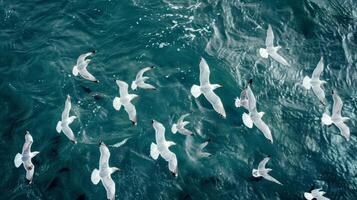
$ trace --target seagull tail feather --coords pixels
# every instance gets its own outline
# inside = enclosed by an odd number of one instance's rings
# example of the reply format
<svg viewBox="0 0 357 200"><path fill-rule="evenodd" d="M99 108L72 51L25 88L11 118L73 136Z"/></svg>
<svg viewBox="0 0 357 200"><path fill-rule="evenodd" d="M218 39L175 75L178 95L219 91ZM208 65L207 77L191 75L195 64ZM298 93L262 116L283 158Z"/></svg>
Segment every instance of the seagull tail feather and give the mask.
<svg viewBox="0 0 357 200"><path fill-rule="evenodd" d="M61 132L62 128L62 122L60 121L59 120L56 126L56 130L59 134Z"/></svg>
<svg viewBox="0 0 357 200"><path fill-rule="evenodd" d="M78 76L79 72L77 65L76 64L73 68L72 73L74 76Z"/></svg>
<svg viewBox="0 0 357 200"><path fill-rule="evenodd" d="M91 180L93 184L97 185L99 183L100 179L99 170L98 169L94 169L92 172L91 176Z"/></svg>
<svg viewBox="0 0 357 200"><path fill-rule="evenodd" d="M173 134L176 134L178 130L177 128L177 124L173 124L171 130Z"/></svg>
<svg viewBox="0 0 357 200"><path fill-rule="evenodd" d="M309 89L311 88L311 84L310 81L311 81L310 77L306 76L305 76L303 80L303 84L304 88Z"/></svg>
<svg viewBox="0 0 357 200"><path fill-rule="evenodd" d="M121 105L122 105L119 97L115 97L113 101L113 105L114 109L115 109L119 111L121 107Z"/></svg>
<svg viewBox="0 0 357 200"><path fill-rule="evenodd" d="M201 94L200 86L196 85L193 85L191 88L191 94L196 98L198 98Z"/></svg>
<svg viewBox="0 0 357 200"><path fill-rule="evenodd" d="M22 161L22 154L18 153L17 153L14 160L14 165L15 163L16 168L20 167L23 162Z"/></svg>

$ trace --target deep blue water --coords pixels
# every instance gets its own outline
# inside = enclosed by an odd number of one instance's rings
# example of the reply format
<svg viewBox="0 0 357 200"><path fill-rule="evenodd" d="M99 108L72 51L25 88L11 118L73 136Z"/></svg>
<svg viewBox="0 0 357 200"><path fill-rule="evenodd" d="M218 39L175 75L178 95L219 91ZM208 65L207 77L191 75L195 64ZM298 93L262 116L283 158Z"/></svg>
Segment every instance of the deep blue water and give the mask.
<svg viewBox="0 0 357 200"><path fill-rule="evenodd" d="M93 185L90 180L92 170L98 167L99 153L98 142L102 140L108 145L111 152L110 165L123 169L112 176L116 184L116 199L289 199L303 199L303 193L313 187L322 187L330 199L357 199L357 8L357 0L252 0L192 1L150 0L36 1L8 0L0 2L0 167L0 199L106 199L106 194L102 185ZM332 109L332 97L328 95L328 106L322 106L311 91L306 91L301 85L303 77L311 74L322 55L326 65L321 78L329 83L323 86L327 94L335 88L344 102L343 115L351 118L347 123L351 130L351 138L348 142L340 135L337 128L322 126L320 119L322 113ZM157 91L139 90L135 92L140 97L132 101L138 110L138 126L132 126L125 111L116 112L112 106L112 99L119 94L115 81L119 79L130 83L141 68L151 65L157 68L147 73L152 84L158 87ZM274 144L270 144L257 128L249 129L243 125L241 117L243 109L234 107L234 100L252 77L254 81L252 89L257 99L258 110L265 112L264 119L273 132ZM221 118L203 97L194 99L190 93L190 86L199 82L199 62L201 57L206 58L211 70L211 82L223 85L215 91L221 97L227 113L227 119ZM149 157L150 145L156 138L151 123L152 118L160 121L166 128L166 138L177 143L171 149L178 156L179 176L175 179L168 170L166 162L161 158L156 161ZM201 158L193 153L188 156L185 136L171 133L170 128L180 115L191 112L189 128L196 133L192 144L198 145L207 140L212 140L205 149L212 157ZM27 185L24 167L15 168L13 161L16 154L21 151L26 130L30 131L34 139L32 150L41 151L33 160L36 167L33 184ZM71 126L78 140L78 144L74 145L62 134L58 134L54 128L61 115L67 93L72 96L72 111L78 118ZM267 25L272 24L276 43L282 46L280 53L291 63L291 67L281 66L277 62L259 57L258 49L264 46ZM98 50L88 68L101 82L96 84L72 75L72 68L78 56L92 50ZM270 174L282 182L283 186L265 181L251 181L251 172L266 155L271 155L272 159L267 165L274 170ZM118 148L109 146L129 137L128 143Z"/></svg>

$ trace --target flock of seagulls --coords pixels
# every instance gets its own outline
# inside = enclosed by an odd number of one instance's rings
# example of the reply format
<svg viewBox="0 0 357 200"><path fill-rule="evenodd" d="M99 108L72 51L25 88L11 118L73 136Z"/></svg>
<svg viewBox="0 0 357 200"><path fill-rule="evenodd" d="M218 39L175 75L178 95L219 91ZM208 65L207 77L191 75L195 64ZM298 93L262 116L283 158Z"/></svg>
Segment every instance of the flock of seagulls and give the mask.
<svg viewBox="0 0 357 200"><path fill-rule="evenodd" d="M261 131L266 138L273 144L273 138L272 133L269 127L262 119L264 112L258 112L256 103L256 99L251 88L253 80L249 80L247 86L235 100L234 104L237 108L242 107L248 112L243 113L242 118L243 124L249 128L253 128L253 125ZM212 106L215 111L224 118L226 118L226 113L222 102L219 96L213 91L222 85L210 83L210 69L205 59L201 58L199 65L200 73L199 77L200 85L193 85L190 90L191 94L198 99L202 94ZM178 176L178 161L175 153L169 149L176 143L165 139L165 128L162 123L152 119L152 125L155 131L155 141L150 144L150 155L155 161L161 156L168 164L168 169L174 176ZM110 151L104 143L100 141L99 148L100 152L99 169L94 169L91 175L91 180L93 184L102 183L107 193L107 199L111 200L115 199L115 183L110 175L121 169L109 166ZM137 125L137 115L135 106L132 101L139 95L129 93L127 83L120 80L115 80L119 90L119 96L113 99L113 108L118 111L123 107L133 125ZM343 104L335 89L332 93L334 103L331 116L327 113L323 113L321 120L323 124L329 126L333 124L338 127L343 137L349 140L350 134L349 128L345 122L350 118L342 117L341 113ZM34 140L28 131L25 136L25 142L21 153L16 154L14 163L17 168L23 164L26 171L26 178L32 184L35 167L31 160L34 157L40 152L31 152L31 146ZM185 151L194 151L199 153L201 157L209 157L211 154L202 150L209 144L209 140L201 144L197 147L193 147L192 140L193 132L184 127L190 123L184 119L190 115L184 113L172 126L170 131L174 134L179 133L188 138L184 144L189 148ZM305 89L312 89L314 93L323 105L327 105L325 94L321 86L327 82L319 79L324 67L324 61L322 56L311 77L305 76L302 84ZM75 116L70 116L71 106L71 97L67 95L63 112L62 111L61 119L56 126L56 131L59 133L63 132L69 140L76 144L77 140L70 126L77 117ZM267 35L265 43L266 48L260 48L259 53L261 57L266 58L270 57L285 66L291 66L278 52L281 46L274 46L274 34L271 26L269 25L267 31ZM72 73L76 76L80 75L84 79L97 83L99 82L87 69L91 59L87 58L97 52L93 51L79 56L76 64L73 68ZM269 174L273 170L265 167L271 158L268 156L259 163L258 168L252 170L252 176L256 178L263 178L269 181L282 185L284 185ZM153 85L146 83L149 78L143 74L154 68L153 66L141 69L137 74L135 79L131 84L131 89L134 91L139 88L153 90L157 89ZM320 200L329 200L325 197L321 187L320 189L312 189L308 192L304 192L304 197L309 200L315 199ZM124 142L118 143L117 146L122 146Z"/></svg>

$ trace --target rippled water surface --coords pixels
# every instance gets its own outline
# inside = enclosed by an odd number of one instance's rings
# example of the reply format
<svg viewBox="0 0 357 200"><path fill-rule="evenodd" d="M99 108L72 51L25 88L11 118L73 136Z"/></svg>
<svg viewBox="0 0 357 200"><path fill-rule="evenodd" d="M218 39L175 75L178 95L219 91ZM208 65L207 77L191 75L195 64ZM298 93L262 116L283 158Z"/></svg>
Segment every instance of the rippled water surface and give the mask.
<svg viewBox="0 0 357 200"><path fill-rule="evenodd" d="M116 199L303 199L303 193L313 186L322 188L330 199L357 199L357 0L200 0L194 1L150 0L40 1L6 0L0 2L0 167L0 199L106 199L106 194L102 185L93 185L90 180L92 170L98 167L99 153L98 142L102 140L108 145L111 152L110 165L123 169L111 175L116 183ZM138 126L132 126L125 111L116 112L112 106L112 99L119 94L115 81L119 79L130 83L141 68L152 65L157 68L147 73L152 84L158 87L157 91L137 90L139 97L133 101L138 111ZM265 111L264 119L273 132L274 144L270 144L256 128L248 129L243 125L241 116L245 110L234 107L234 100L252 77L254 81L251 89L256 94L258 111ZM226 120L220 117L203 97L196 99L190 94L190 86L199 82L199 62L201 57L205 58L210 66L212 83L220 83L223 87L216 90L223 102L227 113ZM166 129L166 138L177 143L170 148L178 157L179 175L176 179L169 173L166 162L161 158L156 161L149 156L150 144L156 139L151 123L152 118L162 122ZM337 128L322 126L320 118L325 111L331 111L333 102L329 92L335 88L345 103L341 114L351 118L347 123L351 130L351 138L348 142L340 135ZM32 185L27 184L23 167L15 168L13 162L15 154L21 151L26 130L30 131L34 139L32 149L41 152L33 160L36 167ZM303 77L311 74L321 56L324 56L326 66L321 78L329 83L323 86L327 94L328 106L321 105L311 91L307 91L301 86ZM54 128L61 115L67 93L72 96L72 113L78 117L71 126L78 140L78 144L74 145L62 134L58 134ZM283 66L272 60L260 58L258 49L264 45L268 24L272 25L275 35L275 42L282 46L281 53L291 63L291 67ZM89 66L90 71L101 81L98 85L72 75L72 68L78 56L92 50L98 50ZM252 181L251 172L266 155L272 155L268 167L274 169L270 174L282 182L283 186L265 181ZM188 128L197 133L193 138L171 133L170 128L180 115L190 112ZM190 149L209 139L212 141L204 149L213 155L205 159ZM110 147L126 138L131 138L120 148Z"/></svg>

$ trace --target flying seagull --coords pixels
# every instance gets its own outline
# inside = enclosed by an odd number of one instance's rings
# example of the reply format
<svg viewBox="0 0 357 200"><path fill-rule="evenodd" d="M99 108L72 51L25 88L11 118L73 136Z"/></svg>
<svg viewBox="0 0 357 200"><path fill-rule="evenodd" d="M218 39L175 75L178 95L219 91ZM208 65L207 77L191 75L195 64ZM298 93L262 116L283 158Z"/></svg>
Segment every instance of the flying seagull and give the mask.
<svg viewBox="0 0 357 200"><path fill-rule="evenodd" d="M91 178L92 183L96 185L101 181L107 193L107 199L112 200L116 199L115 198L115 184L112 178L111 179L111 174L120 169L116 167L110 167L109 164L110 153L109 150L106 145L102 142L101 142L99 147L100 151L99 170L95 169L92 171Z"/></svg>
<svg viewBox="0 0 357 200"><path fill-rule="evenodd" d="M191 160L196 161L197 159L209 157L212 155L209 153L204 151L204 148L208 145L211 140L209 139L204 142L199 144L195 144L194 142L194 138L191 136L187 136L185 142L185 150L188 156Z"/></svg>
<svg viewBox="0 0 357 200"><path fill-rule="evenodd" d="M226 115L221 99L212 91L222 86L218 84L210 84L209 80L210 72L209 67L207 63L204 58L201 58L200 65L199 63L200 71L200 86L194 84L191 88L191 94L196 98L197 98L202 94L203 94L213 107L216 112L217 112L225 118L226 118Z"/></svg>
<svg viewBox="0 0 357 200"><path fill-rule="evenodd" d="M176 144L175 143L171 141L167 141L165 138L165 127L159 122L155 120L152 121L155 132L156 144L152 141L150 148L150 155L153 159L157 160L160 154L162 158L168 162L168 167L171 172L176 176L178 176L177 161L176 154L169 150L170 145L171 146Z"/></svg>
<svg viewBox="0 0 357 200"><path fill-rule="evenodd" d="M137 120L136 109L134 105L130 101L139 96L135 94L128 94L128 85L126 82L119 80L117 80L116 82L117 86L118 84L120 97L115 97L113 101L113 105L114 109L118 110L118 112L123 104L125 110L129 116L130 121L135 125L137 124Z"/></svg>
<svg viewBox="0 0 357 200"><path fill-rule="evenodd" d="M56 130L59 134L62 131L68 138L69 139L76 144L77 142L72 130L71 129L69 126L76 118L76 116L70 116L69 118L69 113L71 109L71 98L68 94L67 97L65 104L65 107L62 113L61 117L61 121L58 122L56 126Z"/></svg>
<svg viewBox="0 0 357 200"><path fill-rule="evenodd" d="M278 50L282 47L280 46L274 46L274 36L272 28L270 24L269 23L267 31L267 35L265 43L266 44L266 48L260 48L259 51L261 57L266 58L271 57L275 60L283 65L290 66L290 65L282 56L278 54Z"/></svg>
<svg viewBox="0 0 357 200"><path fill-rule="evenodd" d="M320 80L320 76L324 68L324 61L322 56L319 62L314 70L311 79L309 76L305 76L303 80L303 86L308 90L312 88L312 89L314 93L318 98L322 104L326 105L327 100L326 102L325 94L321 86L326 83L326 81Z"/></svg>
<svg viewBox="0 0 357 200"><path fill-rule="evenodd" d="M320 191L323 189L321 188L317 189L314 189L309 192L305 192L304 195L305 199L310 200L329 200L329 198L322 196L326 193L324 191Z"/></svg>
<svg viewBox="0 0 357 200"><path fill-rule="evenodd" d="M147 89L151 89L155 90L156 88L154 86L144 82L149 79L149 77L145 77L144 74L145 72L150 70L154 68L154 66L150 66L152 67L146 67L140 70L136 76L136 79L132 82L131 87L132 90L136 90L138 88Z"/></svg>
<svg viewBox="0 0 357 200"><path fill-rule="evenodd" d="M88 73L87 67L91 60L92 59L86 59L87 57L92 55L96 53L95 49L94 51L83 54L78 57L76 65L73 68L72 72L74 76L78 76L79 75L83 77L85 79L94 82L99 83L99 82L89 71Z"/></svg>
<svg viewBox="0 0 357 200"><path fill-rule="evenodd" d="M182 115L178 120L176 124L175 122L172 126L171 130L173 134L176 134L178 132L183 135L192 135L193 133L193 132L185 128L185 126L189 124L191 122L185 121L184 122L184 118L185 118L190 115L189 114L186 114Z"/></svg>
<svg viewBox="0 0 357 200"><path fill-rule="evenodd" d="M256 100L254 95L252 91L251 90L250 85L252 84L252 80L250 80L248 84L246 89L242 92L240 98L235 99L235 106L237 107L241 107L241 106L247 109L249 113L243 113L242 118L244 125L248 127L248 128L252 128L253 124L263 133L265 137L273 143L273 140L271 132L269 128L266 124L262 119L262 117L264 114L264 112L258 112L256 106Z"/></svg>
<svg viewBox="0 0 357 200"><path fill-rule="evenodd" d="M33 179L34 169L35 167L32 162L31 159L36 156L39 152L40 151L37 151L31 152L31 148L33 141L33 139L30 133L27 130L25 137L25 142L22 149L22 154L18 153L16 155L14 161L14 163L16 167L17 168L21 166L22 163L26 171L26 179L29 180L30 185L31 184Z"/></svg>
<svg viewBox="0 0 357 200"><path fill-rule="evenodd" d="M265 167L267 163L270 159L270 156L268 156L261 161L258 166L258 169L253 169L252 172L253 177L257 178L261 177L265 178L265 179L276 183L282 185L282 183L281 183L277 180L268 174L268 173L273 170L269 168L265 168Z"/></svg>
<svg viewBox="0 0 357 200"><path fill-rule="evenodd" d="M330 116L326 113L324 113L321 119L323 124L330 126L331 124L335 124L338 128L340 131L342 136L346 138L347 142L349 140L350 134L350 130L348 126L343 122L345 122L350 118L346 117L342 117L341 112L343 105L343 103L341 99L335 91L332 91L333 99L334 102L332 112L332 116Z"/></svg>

